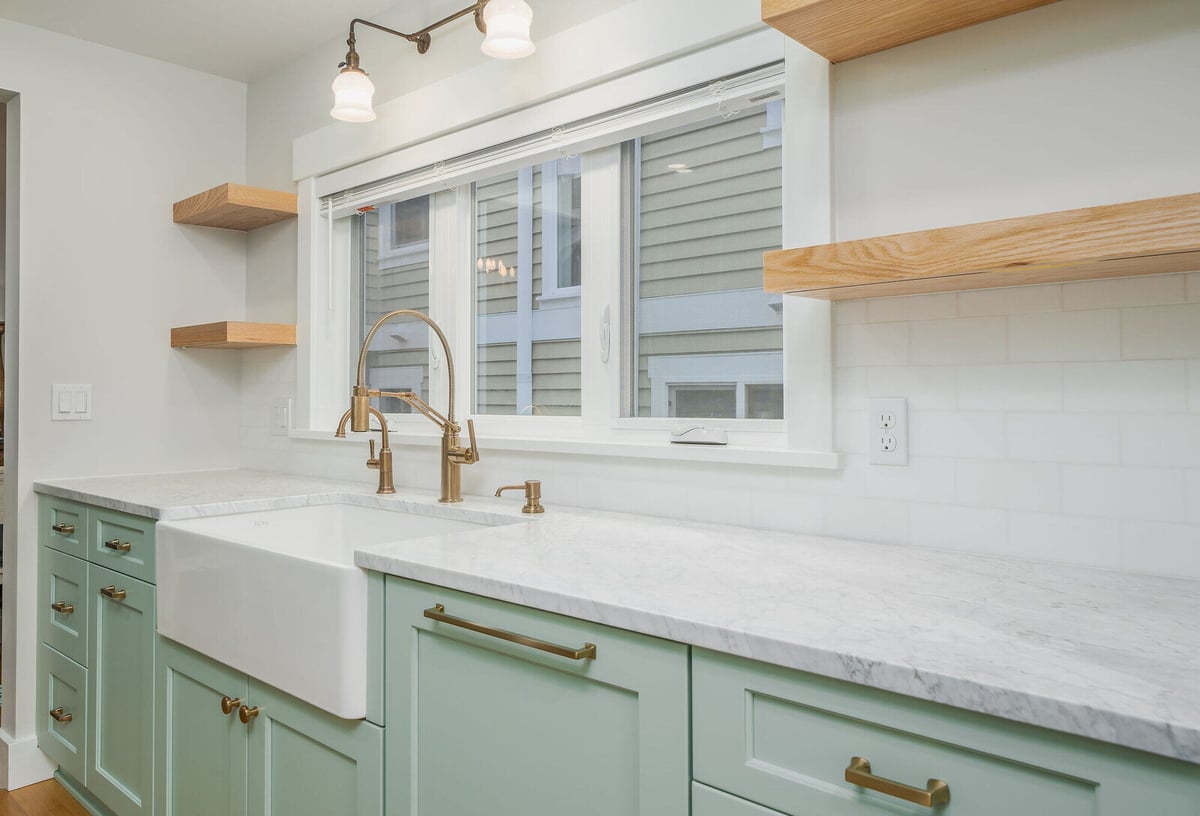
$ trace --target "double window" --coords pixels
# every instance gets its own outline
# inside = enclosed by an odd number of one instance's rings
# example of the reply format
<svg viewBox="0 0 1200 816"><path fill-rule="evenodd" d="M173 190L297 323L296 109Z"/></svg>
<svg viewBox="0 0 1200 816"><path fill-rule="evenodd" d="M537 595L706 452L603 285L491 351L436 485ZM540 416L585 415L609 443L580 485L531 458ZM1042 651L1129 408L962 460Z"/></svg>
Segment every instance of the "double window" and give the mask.
<svg viewBox="0 0 1200 816"><path fill-rule="evenodd" d="M782 420L784 411L782 299L762 291L762 253L782 246L782 94L778 82L754 104L709 106L707 116L692 112L645 125L630 138L573 153L567 149L441 184L440 190L398 195L355 210L349 220L350 268L360 339L380 315L399 308L427 312L457 336L471 335L471 411L480 416L579 417L598 404L615 423L666 418L717 420ZM397 320L377 334L367 359L369 383L385 390L412 390L429 400L430 362L439 365L422 322ZM589 353L620 369L621 377L596 376ZM605 292L602 322L589 319L588 296ZM451 292L450 301L431 304L431 290ZM386 413L406 413L406 404L383 404ZM441 275L455 276L455 286L436 287Z"/></svg>

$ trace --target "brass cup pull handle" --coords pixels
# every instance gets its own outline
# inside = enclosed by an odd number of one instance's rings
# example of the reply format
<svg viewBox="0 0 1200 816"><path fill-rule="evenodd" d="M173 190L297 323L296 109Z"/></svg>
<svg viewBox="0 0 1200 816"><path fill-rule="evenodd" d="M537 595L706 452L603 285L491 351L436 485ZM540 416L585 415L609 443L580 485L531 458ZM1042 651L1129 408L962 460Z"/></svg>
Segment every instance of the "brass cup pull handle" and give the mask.
<svg viewBox="0 0 1200 816"><path fill-rule="evenodd" d="M123 589L116 589L115 585L108 585L99 589L100 594L111 599L118 600L124 600L128 593Z"/></svg>
<svg viewBox="0 0 1200 816"><path fill-rule="evenodd" d="M74 534L76 529L74 525L68 524L64 522L60 522L53 525L51 528L53 532L63 535L70 535Z"/></svg>
<svg viewBox="0 0 1200 816"><path fill-rule="evenodd" d="M926 807L933 807L947 804L950 800L950 791L948 783L937 779L928 779L926 788L922 789L871 774L870 760L856 756L851 759L850 764L845 770L845 781Z"/></svg>
<svg viewBox="0 0 1200 816"><path fill-rule="evenodd" d="M223 696L220 703L221 710L224 715L230 715L235 711L241 702L240 698L231 698L228 696Z"/></svg>
<svg viewBox="0 0 1200 816"><path fill-rule="evenodd" d="M119 538L103 541L104 547L119 552L126 553L130 551L132 546L131 542L121 542Z"/></svg>
<svg viewBox="0 0 1200 816"><path fill-rule="evenodd" d="M74 605L59 601L51 604L50 607L57 613L67 615L72 614L75 610Z"/></svg>
<svg viewBox="0 0 1200 816"><path fill-rule="evenodd" d="M239 718L243 724L249 724L251 720L259 716L259 708L256 706L251 708L243 704L238 710Z"/></svg>
<svg viewBox="0 0 1200 816"><path fill-rule="evenodd" d="M61 706L50 711L49 713L52 719L59 723L64 724L71 722L73 719L73 715L69 713L65 713Z"/></svg>
<svg viewBox="0 0 1200 816"><path fill-rule="evenodd" d="M424 610L423 617L496 638L574 660L596 659L596 645L591 643L585 643L581 648L575 649L480 624L445 614L444 604L436 604L432 608Z"/></svg>

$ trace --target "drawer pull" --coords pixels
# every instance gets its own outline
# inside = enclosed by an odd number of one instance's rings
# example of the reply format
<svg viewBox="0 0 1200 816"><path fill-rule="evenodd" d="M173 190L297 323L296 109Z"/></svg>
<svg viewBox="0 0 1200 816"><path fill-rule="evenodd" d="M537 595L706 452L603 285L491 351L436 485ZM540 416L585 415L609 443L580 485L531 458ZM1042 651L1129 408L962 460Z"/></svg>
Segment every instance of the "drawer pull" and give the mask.
<svg viewBox="0 0 1200 816"><path fill-rule="evenodd" d="M53 525L51 528L53 532L63 535L73 535L76 529L74 525L68 524L64 522L60 522Z"/></svg>
<svg viewBox="0 0 1200 816"><path fill-rule="evenodd" d="M50 711L50 717L57 722L63 724L70 723L73 719L73 715L69 713L65 713L61 706Z"/></svg>
<svg viewBox="0 0 1200 816"><path fill-rule="evenodd" d="M587 642L580 648L574 649L549 642L486 626L463 619L446 615L444 605L437 603L434 607L424 610L424 617L486 635L574 660L596 659L596 645Z"/></svg>
<svg viewBox="0 0 1200 816"><path fill-rule="evenodd" d="M128 593L123 589L116 589L114 584L99 588L100 594L111 599L118 600L124 600Z"/></svg>
<svg viewBox="0 0 1200 816"><path fill-rule="evenodd" d="M60 602L55 602L50 605L53 611L57 613L67 615L72 614L75 610L74 605L59 601Z"/></svg>
<svg viewBox="0 0 1200 816"><path fill-rule="evenodd" d="M229 715L233 713L241 702L240 698L231 698L227 696L223 696L220 703L222 713L225 715Z"/></svg>
<svg viewBox="0 0 1200 816"><path fill-rule="evenodd" d="M947 782L930 778L925 789L918 788L871 774L870 760L856 756L851 759L850 764L845 771L845 781L926 807L933 807L947 804L950 800L950 791Z"/></svg>
<svg viewBox="0 0 1200 816"><path fill-rule="evenodd" d="M240 707L238 711L240 721L244 724L249 724L251 720L259 716L259 708L256 706L251 708L243 704Z"/></svg>
<svg viewBox="0 0 1200 816"><path fill-rule="evenodd" d="M105 548L119 552L126 553L130 551L132 546L130 542L127 541L122 543L119 538L116 538L102 542Z"/></svg>

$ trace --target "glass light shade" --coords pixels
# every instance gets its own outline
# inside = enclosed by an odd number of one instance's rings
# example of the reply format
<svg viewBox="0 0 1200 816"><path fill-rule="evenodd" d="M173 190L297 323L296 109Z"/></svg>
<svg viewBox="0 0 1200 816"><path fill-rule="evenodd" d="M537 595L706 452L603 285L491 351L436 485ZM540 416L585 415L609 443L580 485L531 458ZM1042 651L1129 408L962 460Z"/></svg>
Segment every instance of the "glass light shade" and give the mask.
<svg viewBox="0 0 1200 816"><path fill-rule="evenodd" d="M334 93L334 105L330 112L331 116L336 119L349 122L369 122L377 118L372 106L372 99L375 89L373 83L364 72L359 69L346 68L341 71L332 83L332 89Z"/></svg>
<svg viewBox="0 0 1200 816"><path fill-rule="evenodd" d="M501 59L515 59L530 56L536 49L530 38L530 26L532 18L532 10L525 0L490 0L483 10L483 16L487 31L486 36L481 46L481 51L488 56Z"/></svg>

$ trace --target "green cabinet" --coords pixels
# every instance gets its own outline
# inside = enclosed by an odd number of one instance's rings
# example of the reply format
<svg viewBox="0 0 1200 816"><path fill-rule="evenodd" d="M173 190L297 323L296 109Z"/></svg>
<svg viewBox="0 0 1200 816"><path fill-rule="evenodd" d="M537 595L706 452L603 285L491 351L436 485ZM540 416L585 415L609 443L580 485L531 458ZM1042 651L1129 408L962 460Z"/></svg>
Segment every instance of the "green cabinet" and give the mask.
<svg viewBox="0 0 1200 816"><path fill-rule="evenodd" d="M742 800L734 802L703 790L694 816L718 816L766 812L749 808L750 801L787 815L867 816L931 811L901 797L923 792L933 779L947 783L950 797L934 811L945 816L1085 816L1144 813L1159 816L1196 816L1200 811L1200 774L1193 765L847 683L694 648L692 659L693 721L693 771L696 782ZM856 757L869 761L866 767L846 778Z"/></svg>
<svg viewBox="0 0 1200 816"><path fill-rule="evenodd" d="M148 816L152 813L155 608L155 587L145 579L153 579L153 521L58 498L39 497L39 647L37 732L39 744L78 790L118 816Z"/></svg>
<svg viewBox="0 0 1200 816"><path fill-rule="evenodd" d="M211 816L215 814L266 816L383 816L383 729L365 720L344 720L331 715L164 638L159 638L156 751L157 757L157 816Z"/></svg>
<svg viewBox="0 0 1200 816"><path fill-rule="evenodd" d="M496 814L572 814L576 816L687 816L689 805L687 650L685 646L485 598L395 578L386 579L386 751L388 762L386 798L388 816L492 816Z"/></svg>

